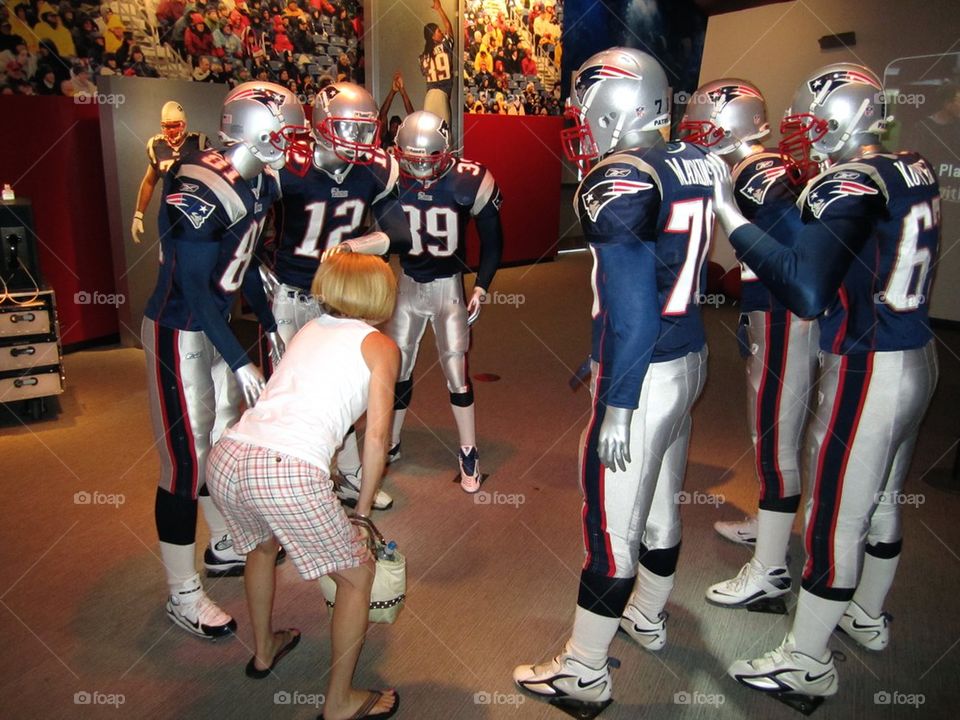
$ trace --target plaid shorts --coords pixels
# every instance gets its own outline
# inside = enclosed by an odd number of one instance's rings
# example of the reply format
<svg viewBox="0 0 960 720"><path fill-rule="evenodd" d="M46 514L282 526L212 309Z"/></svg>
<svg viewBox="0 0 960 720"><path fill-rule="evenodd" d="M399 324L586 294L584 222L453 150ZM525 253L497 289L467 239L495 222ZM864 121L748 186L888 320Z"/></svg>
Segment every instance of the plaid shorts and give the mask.
<svg viewBox="0 0 960 720"><path fill-rule="evenodd" d="M321 469L300 459L255 445L223 438L210 453L207 469L207 485L214 502L223 514L237 553L245 555L272 536L276 537L304 579L313 580L330 573L357 567L370 555L357 528L351 524L334 493L331 480Z"/></svg>

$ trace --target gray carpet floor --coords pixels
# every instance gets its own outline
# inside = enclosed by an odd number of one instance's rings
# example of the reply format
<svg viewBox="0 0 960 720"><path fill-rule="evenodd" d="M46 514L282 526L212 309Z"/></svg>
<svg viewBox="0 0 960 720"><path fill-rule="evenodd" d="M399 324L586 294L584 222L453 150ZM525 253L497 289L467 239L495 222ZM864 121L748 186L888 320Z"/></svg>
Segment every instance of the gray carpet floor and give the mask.
<svg viewBox="0 0 960 720"><path fill-rule="evenodd" d="M510 674L515 664L550 658L566 638L573 615L582 553L576 466L577 439L590 411L586 390L571 391L567 380L589 351L589 257L578 253L549 264L503 270L495 283L504 303L486 306L475 330L470 368L477 381L479 443L489 502L481 503L454 485L456 434L430 333L424 341L403 445L404 459L390 469L385 488L395 496L395 508L377 517L382 530L398 542L409 563L409 602L395 626L371 626L358 672L361 687L396 686L402 696L401 719L563 719L561 712L513 690ZM148 422L142 351L120 348L79 352L66 358L67 386L58 414L25 424L7 416L0 426L3 543L0 549L0 716L14 718L315 718L329 660L328 619L318 588L302 581L289 563L280 568L275 613L277 624L302 628L305 639L268 681L248 681L242 670L252 650L240 578L207 581L207 592L240 621L237 637L217 642L197 640L171 625L163 611L165 588L153 522L153 498L158 465ZM707 606L702 596L707 585L735 574L749 551L721 540L711 528L717 519L737 519L756 508L756 489L745 417L743 368L735 347L736 306L706 310L711 355L708 384L696 410L685 489L711 495L716 503L684 506L684 545L670 611L668 646L653 656L617 637L611 651L622 663L614 673L615 702L600 718L799 718L783 704L740 687L724 675L729 662L775 648L788 628L789 618ZM916 502L904 507L904 559L887 607L894 617L892 646L874 655L836 635L831 647L843 653L840 693L817 710L817 718L956 718L959 699L960 494L950 475L958 431L956 408L960 378L960 333L940 331L941 381L920 438L907 490ZM798 522L791 546L794 578L803 559ZM96 493L100 503L77 504L81 492Z"/></svg>

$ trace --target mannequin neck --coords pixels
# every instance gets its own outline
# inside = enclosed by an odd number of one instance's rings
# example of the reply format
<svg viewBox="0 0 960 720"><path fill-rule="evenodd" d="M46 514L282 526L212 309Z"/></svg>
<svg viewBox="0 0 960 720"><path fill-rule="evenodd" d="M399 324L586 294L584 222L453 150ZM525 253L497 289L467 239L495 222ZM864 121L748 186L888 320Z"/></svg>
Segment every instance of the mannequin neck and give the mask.
<svg viewBox="0 0 960 720"><path fill-rule="evenodd" d="M830 159L836 163L852 161L873 154L884 152L886 150L881 143L878 136L874 134L857 134L849 139L838 151L830 154Z"/></svg>
<svg viewBox="0 0 960 720"><path fill-rule="evenodd" d="M315 142L313 158L313 164L315 168L326 173L339 182L345 175L351 164L337 156L332 147L327 147L318 142Z"/></svg>
<svg viewBox="0 0 960 720"><path fill-rule="evenodd" d="M254 178L264 170L265 164L253 155L247 146L241 143L237 143L228 147L222 151L222 155L229 161L232 166L243 179L248 181Z"/></svg>
<svg viewBox="0 0 960 720"><path fill-rule="evenodd" d="M664 139L659 130L650 130L644 131L634 130L626 133L620 138L614 147L611 152L620 152L631 149L640 148L648 148L666 145Z"/></svg>
<svg viewBox="0 0 960 720"><path fill-rule="evenodd" d="M764 152L765 148L759 143L755 141L750 141L742 143L728 153L722 156L731 167L736 165L751 156Z"/></svg>

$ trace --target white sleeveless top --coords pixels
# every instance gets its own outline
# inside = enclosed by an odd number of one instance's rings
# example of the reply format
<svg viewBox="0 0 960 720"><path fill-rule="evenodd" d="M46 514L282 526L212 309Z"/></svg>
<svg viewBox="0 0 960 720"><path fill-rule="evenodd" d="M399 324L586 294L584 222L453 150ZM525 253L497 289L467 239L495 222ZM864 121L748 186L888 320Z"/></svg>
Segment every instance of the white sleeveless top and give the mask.
<svg viewBox="0 0 960 720"><path fill-rule="evenodd" d="M375 329L362 321L325 315L309 322L292 339L282 359L254 407L246 411L238 423L225 434L232 439L257 445L296 457L319 467L326 473L330 473L330 461L349 429L367 409L371 374L361 354L361 342Z"/></svg>

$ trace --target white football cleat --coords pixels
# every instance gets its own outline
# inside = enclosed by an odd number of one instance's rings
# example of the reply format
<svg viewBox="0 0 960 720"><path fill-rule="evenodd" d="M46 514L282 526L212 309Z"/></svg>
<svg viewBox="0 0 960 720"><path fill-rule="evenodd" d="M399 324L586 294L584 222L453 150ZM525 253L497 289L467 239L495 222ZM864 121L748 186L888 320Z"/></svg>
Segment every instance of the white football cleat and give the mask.
<svg viewBox="0 0 960 720"><path fill-rule="evenodd" d="M826 697L836 694L838 687L838 676L831 652L827 651L823 658L818 659L802 653L796 650L792 633L788 633L779 647L754 660L739 660L732 664L728 670L730 676L747 687L764 692L779 694L795 694L819 697Z"/></svg>
<svg viewBox="0 0 960 720"><path fill-rule="evenodd" d="M166 613L171 620L189 632L200 637L211 639L228 635L235 632L237 625L235 620L207 597L203 590L199 579L199 575L195 575L170 596L166 605Z"/></svg>
<svg viewBox="0 0 960 720"><path fill-rule="evenodd" d="M349 473L338 470L339 478L335 485L335 491L342 503L350 507L355 507L359 498L360 492L361 475L359 471L355 473ZM373 502L373 510L388 510L393 504L393 498L385 492L378 489Z"/></svg>
<svg viewBox="0 0 960 720"><path fill-rule="evenodd" d="M461 488L466 492L472 494L478 492L481 487L482 479L479 469L479 455L476 447L471 447L466 454L462 448L459 450L458 459L460 474L460 480Z"/></svg>
<svg viewBox="0 0 960 720"><path fill-rule="evenodd" d="M756 543L758 531L758 520L754 517L746 517L744 520L735 522L723 521L718 521L714 523L715 530L724 538L734 543L747 545L753 547Z"/></svg>
<svg viewBox="0 0 960 720"><path fill-rule="evenodd" d="M216 539L212 538L204 553L204 566L207 571L207 577L239 576L244 574L246 556L237 554L234 549L232 539L228 533Z"/></svg>
<svg viewBox="0 0 960 720"><path fill-rule="evenodd" d="M620 621L620 628L638 643L643 649L653 652L658 651L664 647L666 642L666 628L667 612L661 612L656 620L650 620L636 605L628 604Z"/></svg>
<svg viewBox="0 0 960 720"><path fill-rule="evenodd" d="M609 700L611 696L612 679L607 664L600 668L590 667L569 653L565 652L548 662L537 665L521 665L514 668L513 679L517 686L538 696L549 699L569 698L583 702L604 702Z"/></svg>
<svg viewBox="0 0 960 720"><path fill-rule="evenodd" d="M792 581L787 567L766 566L753 558L745 564L734 578L710 586L706 592L706 598L709 602L730 607L742 607L761 600L779 597L788 593Z"/></svg>
<svg viewBox="0 0 960 720"><path fill-rule="evenodd" d="M401 459L401 445L399 441L389 449L387 453L386 463L389 465Z"/></svg>
<svg viewBox="0 0 960 720"><path fill-rule="evenodd" d="M891 617L886 613L881 613L879 618L870 617L856 602L851 601L845 611L838 625L840 629L861 646L872 651L880 651L886 648L889 643L890 637L889 622Z"/></svg>

